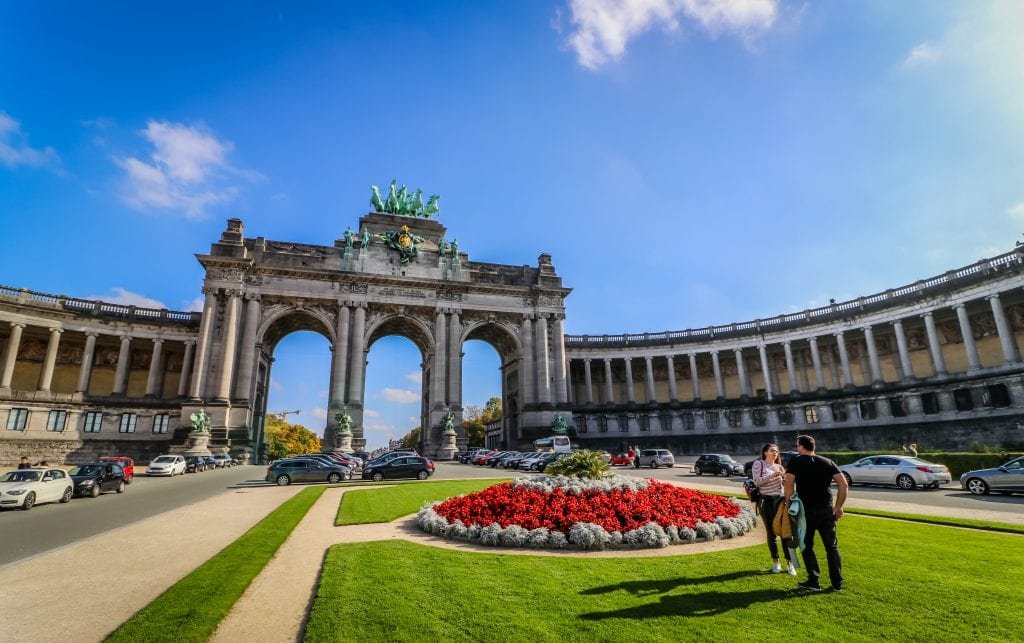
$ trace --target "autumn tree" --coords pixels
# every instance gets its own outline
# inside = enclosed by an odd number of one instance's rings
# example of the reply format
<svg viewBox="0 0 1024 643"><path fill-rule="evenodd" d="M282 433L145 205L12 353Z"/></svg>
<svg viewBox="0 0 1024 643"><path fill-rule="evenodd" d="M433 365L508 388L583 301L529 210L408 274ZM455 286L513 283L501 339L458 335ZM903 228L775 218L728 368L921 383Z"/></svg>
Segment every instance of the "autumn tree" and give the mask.
<svg viewBox="0 0 1024 643"><path fill-rule="evenodd" d="M481 446L485 445L486 426L493 422L501 420L502 414L501 397L491 397L482 409L475 405L468 405L464 408L462 424L467 436L469 446Z"/></svg>
<svg viewBox="0 0 1024 643"><path fill-rule="evenodd" d="M422 431L421 427L418 426L413 429L401 439L401 446L405 448L419 448Z"/></svg>
<svg viewBox="0 0 1024 643"><path fill-rule="evenodd" d="M301 425L287 423L276 415L270 414L266 416L265 430L267 441L269 458L273 460L295 454L319 452L321 448L320 438L314 433Z"/></svg>

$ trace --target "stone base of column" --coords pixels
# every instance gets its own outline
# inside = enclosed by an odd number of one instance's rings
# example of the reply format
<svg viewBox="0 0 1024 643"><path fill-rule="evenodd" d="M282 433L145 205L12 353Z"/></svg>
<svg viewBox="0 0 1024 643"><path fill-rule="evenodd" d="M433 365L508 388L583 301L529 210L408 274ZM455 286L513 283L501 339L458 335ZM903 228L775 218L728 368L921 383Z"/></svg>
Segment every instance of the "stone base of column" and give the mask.
<svg viewBox="0 0 1024 643"><path fill-rule="evenodd" d="M191 456L209 456L213 455L208 447L211 437L209 433L204 433L192 432L187 439L187 448L184 452L184 455Z"/></svg>
<svg viewBox="0 0 1024 643"><path fill-rule="evenodd" d="M347 432L341 433L337 436L337 450L347 453L352 453L354 450L352 445L353 437L351 432Z"/></svg>
<svg viewBox="0 0 1024 643"><path fill-rule="evenodd" d="M441 460L450 460L454 459L455 453L458 451L457 446L457 434L454 431L450 432L442 432L440 445L436 452L436 459Z"/></svg>

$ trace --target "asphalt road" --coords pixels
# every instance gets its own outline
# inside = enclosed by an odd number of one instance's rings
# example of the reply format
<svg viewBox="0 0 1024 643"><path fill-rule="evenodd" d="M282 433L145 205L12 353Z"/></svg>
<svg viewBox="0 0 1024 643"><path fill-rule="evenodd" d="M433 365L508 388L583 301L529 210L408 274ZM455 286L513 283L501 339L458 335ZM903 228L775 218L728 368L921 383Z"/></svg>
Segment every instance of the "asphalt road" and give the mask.
<svg viewBox="0 0 1024 643"><path fill-rule="evenodd" d="M75 498L68 504L52 503L39 505L28 511L6 510L0 512L0 566L64 546L203 499L238 487L261 482L266 470L265 466L238 466L167 478L152 478L137 476L124 493L107 492L96 498ZM135 573L145 570L131 570Z"/></svg>

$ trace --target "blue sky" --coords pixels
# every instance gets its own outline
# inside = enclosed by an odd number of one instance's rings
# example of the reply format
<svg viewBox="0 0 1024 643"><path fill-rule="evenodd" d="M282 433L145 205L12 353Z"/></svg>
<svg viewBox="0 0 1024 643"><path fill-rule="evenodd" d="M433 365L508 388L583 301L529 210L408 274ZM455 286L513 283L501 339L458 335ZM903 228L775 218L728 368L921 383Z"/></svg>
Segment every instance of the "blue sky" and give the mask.
<svg viewBox="0 0 1024 643"><path fill-rule="evenodd" d="M1019 2L787 2L779 0L556 0L507 3L296 3L101 2L3 3L0 8L0 209L6 238L0 258L0 284L180 309L196 303L203 273L192 254L206 251L231 215L243 218L249 235L328 245L368 210L369 186L394 179L442 196L440 218L472 260L531 265L547 251L569 288L567 331L573 333L661 331L770 316L898 286L1012 248L1024 225L1024 4ZM376 403L371 445L406 432L419 405L406 401L420 358L409 341L382 341L371 350L366 397ZM300 421L320 431L328 365L326 340L297 333L279 346L271 407L304 409ZM492 348L467 346L466 402L481 404L498 389L497 360Z"/></svg>

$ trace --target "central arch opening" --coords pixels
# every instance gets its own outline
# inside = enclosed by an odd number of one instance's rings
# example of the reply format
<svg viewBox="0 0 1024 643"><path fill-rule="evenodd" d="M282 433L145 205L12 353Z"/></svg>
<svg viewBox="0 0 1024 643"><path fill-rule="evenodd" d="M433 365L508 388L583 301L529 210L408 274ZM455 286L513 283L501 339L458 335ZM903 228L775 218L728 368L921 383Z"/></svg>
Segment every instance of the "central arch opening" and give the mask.
<svg viewBox="0 0 1024 643"><path fill-rule="evenodd" d="M300 425L322 439L327 420L328 389L330 377L331 355L330 343L321 333L305 330L289 332L277 339L272 352L273 361L270 370L267 391L266 413L274 414L286 424ZM257 400L257 410L261 406Z"/></svg>
<svg viewBox="0 0 1024 643"><path fill-rule="evenodd" d="M424 404L422 383L423 373L423 356L416 343L402 335L390 334L376 339L368 351L367 358L363 420L367 451L388 447L392 441L399 440L421 425L424 412Z"/></svg>

